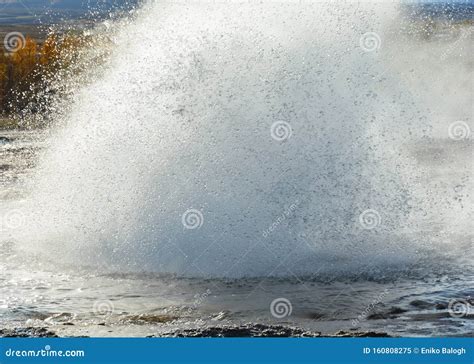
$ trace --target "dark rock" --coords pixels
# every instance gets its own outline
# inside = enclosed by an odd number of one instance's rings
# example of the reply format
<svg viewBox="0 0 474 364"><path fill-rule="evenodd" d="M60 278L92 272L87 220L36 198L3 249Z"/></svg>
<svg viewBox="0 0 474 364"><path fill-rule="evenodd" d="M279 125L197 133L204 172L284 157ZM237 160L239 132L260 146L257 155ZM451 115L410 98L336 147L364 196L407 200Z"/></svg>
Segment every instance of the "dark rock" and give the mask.
<svg viewBox="0 0 474 364"><path fill-rule="evenodd" d="M367 317L368 320L389 319L392 319L403 313L407 312L407 310L397 307L391 307L388 311L384 312L376 312L369 315Z"/></svg>
<svg viewBox="0 0 474 364"><path fill-rule="evenodd" d="M371 331L365 332L353 332L339 331L332 336L334 337L392 337L386 333L382 332L375 332Z"/></svg>
<svg viewBox="0 0 474 364"><path fill-rule="evenodd" d="M12 141L11 139L3 136L0 136L0 145L3 144L11 143Z"/></svg>
<svg viewBox="0 0 474 364"><path fill-rule="evenodd" d="M367 320L374 320L387 319L388 317L388 315L384 313L380 312L377 312L375 313L370 314L367 316Z"/></svg>
<svg viewBox="0 0 474 364"><path fill-rule="evenodd" d="M316 312L311 312L313 313L309 313L306 317L310 319L317 320L319 320L323 318L324 316L323 314Z"/></svg>
<svg viewBox="0 0 474 364"><path fill-rule="evenodd" d="M35 337L39 338L42 337L59 337L55 333L45 328L31 327L27 327L25 328L3 329L0 330L0 337Z"/></svg>
<svg viewBox="0 0 474 364"><path fill-rule="evenodd" d="M306 330L289 326L277 325L254 324L248 323L248 324L212 327L189 329L179 329L169 332L155 335L161 337L391 337L387 334L382 332L350 332L340 331L333 335L323 335L319 332Z"/></svg>
<svg viewBox="0 0 474 364"><path fill-rule="evenodd" d="M291 327L280 325L248 324L243 324L244 325L210 327L191 329L179 329L173 332L166 333L158 336L171 337L318 337L322 335L318 332L313 332Z"/></svg>
<svg viewBox="0 0 474 364"><path fill-rule="evenodd" d="M415 300L411 302L410 301L410 305L417 308L422 309L428 309L433 308L434 304L426 301L420 300Z"/></svg>
<svg viewBox="0 0 474 364"><path fill-rule="evenodd" d="M403 309L399 307L392 307L389 312L389 314L393 315L397 315L407 312L408 310Z"/></svg>

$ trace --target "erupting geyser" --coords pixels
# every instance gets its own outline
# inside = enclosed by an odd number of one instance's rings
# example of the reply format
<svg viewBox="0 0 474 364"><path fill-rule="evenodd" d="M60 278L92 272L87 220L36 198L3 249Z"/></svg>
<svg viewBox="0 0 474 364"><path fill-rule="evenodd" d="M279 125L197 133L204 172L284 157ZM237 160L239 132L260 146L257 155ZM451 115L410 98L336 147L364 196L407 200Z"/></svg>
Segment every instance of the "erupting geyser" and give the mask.
<svg viewBox="0 0 474 364"><path fill-rule="evenodd" d="M38 168L26 204L28 228L11 234L26 247L77 262L77 257L98 268L232 277L288 274L284 267L291 266L294 272L311 275L321 271L361 268L409 258L413 244L400 236L410 210L407 200L413 199L406 180L412 167L399 148L423 128L410 94L391 69L386 51L390 46L389 22L397 15L396 5L329 3L303 4L176 4L150 3L139 10L134 20L122 26L113 36L114 50L99 79L78 91L66 119L61 121Z"/></svg>

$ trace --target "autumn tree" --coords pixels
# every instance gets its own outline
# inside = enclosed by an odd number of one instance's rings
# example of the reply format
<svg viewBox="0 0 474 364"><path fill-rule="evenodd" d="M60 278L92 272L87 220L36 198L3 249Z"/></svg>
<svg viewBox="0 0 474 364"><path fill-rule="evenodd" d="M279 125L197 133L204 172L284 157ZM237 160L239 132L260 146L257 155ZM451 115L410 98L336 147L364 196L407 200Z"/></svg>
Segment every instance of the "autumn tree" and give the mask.
<svg viewBox="0 0 474 364"><path fill-rule="evenodd" d="M32 37L27 37L18 49L8 52L0 50L0 114L15 115L19 116L43 113L47 114L50 103L56 98L67 92L67 80L90 69L90 63L99 64L102 60L100 51L87 53L86 48L95 46L102 47L101 41L89 36L72 33L65 34L50 34L40 46ZM87 62L83 62L88 56L93 57Z"/></svg>

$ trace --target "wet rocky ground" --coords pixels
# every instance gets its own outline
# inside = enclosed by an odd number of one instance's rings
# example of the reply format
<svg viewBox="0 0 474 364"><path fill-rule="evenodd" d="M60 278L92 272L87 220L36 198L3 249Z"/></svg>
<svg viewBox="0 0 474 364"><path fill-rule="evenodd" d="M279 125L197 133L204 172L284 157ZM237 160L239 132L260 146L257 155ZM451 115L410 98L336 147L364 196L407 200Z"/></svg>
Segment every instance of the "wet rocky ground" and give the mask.
<svg viewBox="0 0 474 364"><path fill-rule="evenodd" d="M324 335L316 331L304 330L300 328L290 326L257 324L247 323L248 324L222 326L188 329L182 329L161 333L158 335L148 335L147 337L237 337L306 337L310 338L321 337L389 337L391 336L383 332L365 331L339 331L331 335ZM5 329L0 330L0 337L60 337L57 333L46 328L36 327L27 327L23 328Z"/></svg>
<svg viewBox="0 0 474 364"><path fill-rule="evenodd" d="M472 262L472 233L458 231L447 240L453 240L450 250L451 258L436 259L432 257L404 271L385 271L383 276L340 277L333 281L323 276L299 280L274 278L231 280L187 279L157 274L128 274L118 273L102 274L76 265L59 267L59 262L29 259L14 241L0 241L0 337L347 337L428 336L445 337L474 336L474 312ZM431 171L423 182L442 192L453 190L456 198L450 205L460 211L470 205L469 185L471 173L472 141L439 140L434 143L421 143L411 148L411 153L421 166ZM39 155L46 145L39 132L4 130L0 134L0 208L21 199L24 193L23 183L34 169ZM291 302L293 309L292 315L279 321L272 316L269 308L271 301L283 295ZM437 226L427 221L427 232Z"/></svg>

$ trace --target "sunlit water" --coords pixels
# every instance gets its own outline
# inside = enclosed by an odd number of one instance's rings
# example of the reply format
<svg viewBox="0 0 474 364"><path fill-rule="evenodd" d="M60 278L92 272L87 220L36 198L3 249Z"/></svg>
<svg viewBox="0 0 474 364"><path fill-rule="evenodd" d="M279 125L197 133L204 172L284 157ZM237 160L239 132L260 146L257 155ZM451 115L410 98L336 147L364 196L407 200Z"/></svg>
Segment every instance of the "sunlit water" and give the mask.
<svg viewBox="0 0 474 364"><path fill-rule="evenodd" d="M443 29L442 36L425 39L405 28L396 5L329 5L319 4L238 6L148 5L131 20L110 28L115 50L93 83L79 90L68 110L50 131L1 133L9 139L0 144L1 218L0 327L48 326L61 335L157 335L181 329L251 322L283 323L325 333L374 330L397 335L468 335L473 333L472 144L469 134L472 94L472 64L469 60L469 27ZM282 317L270 307L276 299L286 303L287 310ZM368 40L360 37L368 32L377 33ZM184 218L191 209L195 219ZM285 127L274 130L275 122Z"/></svg>

